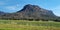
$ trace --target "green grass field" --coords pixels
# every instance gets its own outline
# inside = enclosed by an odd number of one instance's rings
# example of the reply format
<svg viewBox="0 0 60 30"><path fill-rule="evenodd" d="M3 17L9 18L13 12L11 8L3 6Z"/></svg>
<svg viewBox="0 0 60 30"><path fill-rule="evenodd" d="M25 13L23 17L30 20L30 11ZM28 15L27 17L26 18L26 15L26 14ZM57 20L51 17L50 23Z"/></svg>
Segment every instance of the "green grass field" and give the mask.
<svg viewBox="0 0 60 30"><path fill-rule="evenodd" d="M27 21L23 20L25 21L21 20L0 20L0 30L60 30L60 22L56 22L50 21L46 22L48 21Z"/></svg>

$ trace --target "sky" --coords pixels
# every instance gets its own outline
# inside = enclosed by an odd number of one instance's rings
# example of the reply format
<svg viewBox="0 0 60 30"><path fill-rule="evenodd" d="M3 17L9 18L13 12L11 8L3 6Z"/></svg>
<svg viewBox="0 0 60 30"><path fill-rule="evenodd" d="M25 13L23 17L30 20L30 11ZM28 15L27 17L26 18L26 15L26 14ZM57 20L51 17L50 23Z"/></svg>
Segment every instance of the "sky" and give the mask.
<svg viewBox="0 0 60 30"><path fill-rule="evenodd" d="M60 16L60 0L0 0L0 11L6 12L10 12L10 13L19 11L20 10L27 4L37 5L42 8L53 11L53 12L56 16Z"/></svg>

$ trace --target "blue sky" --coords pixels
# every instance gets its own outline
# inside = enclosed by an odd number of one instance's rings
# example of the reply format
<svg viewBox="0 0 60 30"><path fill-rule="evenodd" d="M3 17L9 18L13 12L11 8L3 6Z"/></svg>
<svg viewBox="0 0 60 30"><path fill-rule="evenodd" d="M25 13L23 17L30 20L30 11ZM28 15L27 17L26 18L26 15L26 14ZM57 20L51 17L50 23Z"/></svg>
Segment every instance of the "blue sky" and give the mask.
<svg viewBox="0 0 60 30"><path fill-rule="evenodd" d="M60 0L0 0L0 11L9 12L14 12L18 11L22 9L24 5L28 4L37 5L40 7L44 8L45 9L52 10L55 15L60 16Z"/></svg>

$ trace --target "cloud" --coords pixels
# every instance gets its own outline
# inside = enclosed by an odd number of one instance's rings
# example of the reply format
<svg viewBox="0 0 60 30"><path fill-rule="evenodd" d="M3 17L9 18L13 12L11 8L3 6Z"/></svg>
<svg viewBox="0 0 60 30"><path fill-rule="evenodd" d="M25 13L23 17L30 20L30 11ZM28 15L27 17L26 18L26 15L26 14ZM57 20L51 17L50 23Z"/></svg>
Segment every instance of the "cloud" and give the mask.
<svg viewBox="0 0 60 30"><path fill-rule="evenodd" d="M9 2L9 0L0 0L0 6L3 5L1 6L8 4Z"/></svg>
<svg viewBox="0 0 60 30"><path fill-rule="evenodd" d="M5 2L0 2L0 5L5 5Z"/></svg>
<svg viewBox="0 0 60 30"><path fill-rule="evenodd" d="M6 6L5 9L10 10L20 10L20 6L18 5L13 5L11 6Z"/></svg>
<svg viewBox="0 0 60 30"><path fill-rule="evenodd" d="M16 6L7 6L6 9L11 10L16 10Z"/></svg>
<svg viewBox="0 0 60 30"><path fill-rule="evenodd" d="M55 15L56 14L58 16L60 16L60 5L57 6L53 8L52 9Z"/></svg>
<svg viewBox="0 0 60 30"><path fill-rule="evenodd" d="M58 6L53 9L57 10L60 10L60 6Z"/></svg>

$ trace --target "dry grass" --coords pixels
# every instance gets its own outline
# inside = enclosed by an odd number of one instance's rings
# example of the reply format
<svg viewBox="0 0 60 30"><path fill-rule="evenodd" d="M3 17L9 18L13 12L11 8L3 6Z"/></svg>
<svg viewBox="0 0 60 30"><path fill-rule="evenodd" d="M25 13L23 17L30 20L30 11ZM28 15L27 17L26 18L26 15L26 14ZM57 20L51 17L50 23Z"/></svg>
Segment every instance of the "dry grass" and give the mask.
<svg viewBox="0 0 60 30"><path fill-rule="evenodd" d="M0 30L60 30L60 22L49 22L43 21L45 22L41 21L27 21L15 20L0 20Z"/></svg>

